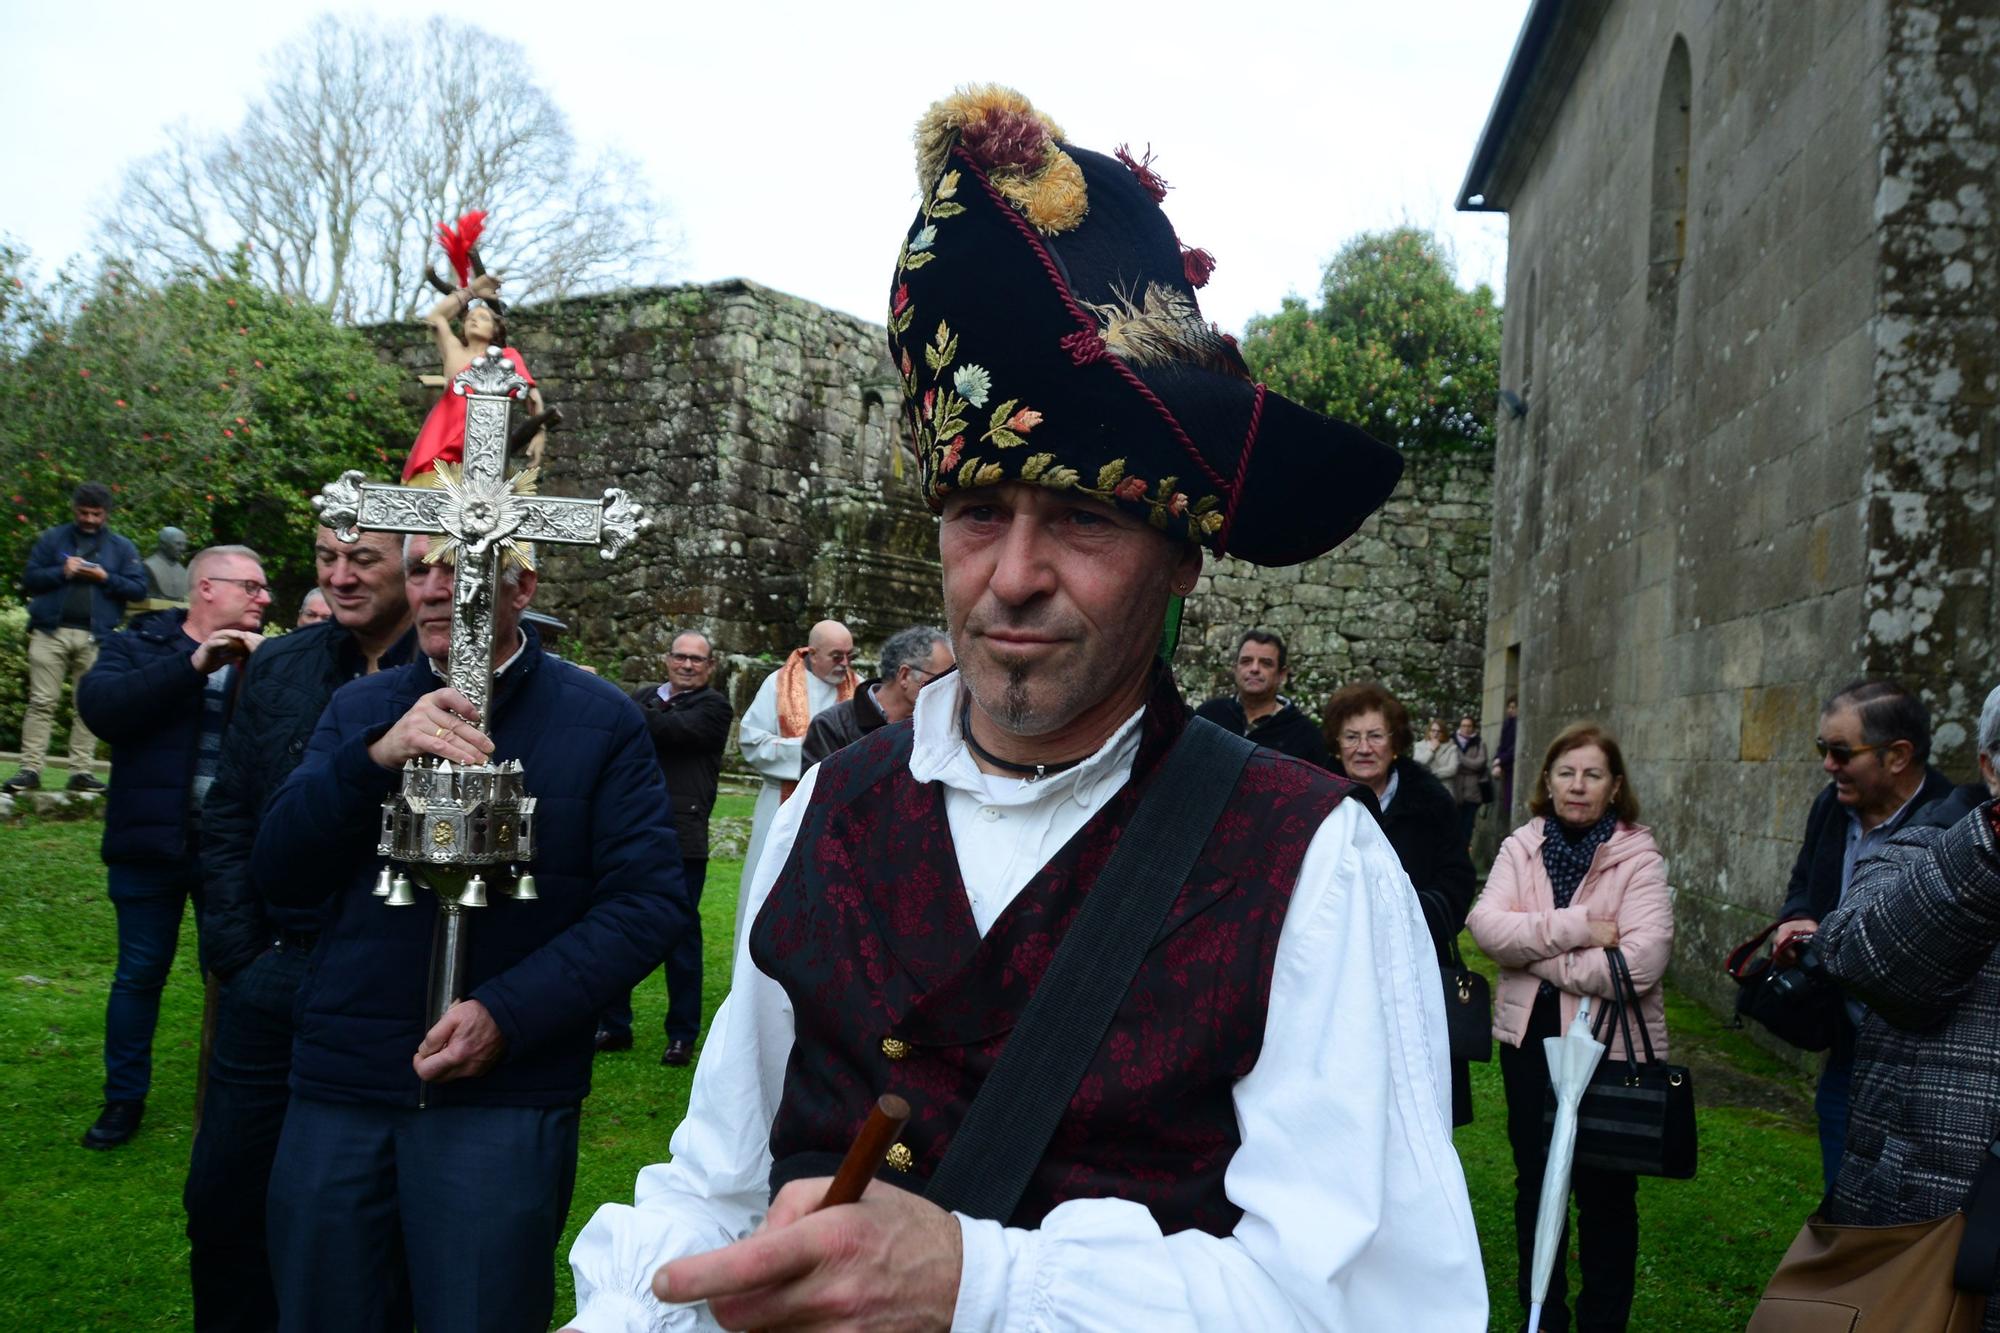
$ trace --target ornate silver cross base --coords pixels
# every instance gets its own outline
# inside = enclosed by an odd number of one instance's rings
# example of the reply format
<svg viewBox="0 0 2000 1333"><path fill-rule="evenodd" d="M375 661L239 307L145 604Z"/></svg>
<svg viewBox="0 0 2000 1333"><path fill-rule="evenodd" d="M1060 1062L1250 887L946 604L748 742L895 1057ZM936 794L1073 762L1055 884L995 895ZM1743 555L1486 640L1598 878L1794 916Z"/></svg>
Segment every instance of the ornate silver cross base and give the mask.
<svg viewBox="0 0 2000 1333"><path fill-rule="evenodd" d="M414 761L403 768L401 791L384 802L377 853L414 871L419 882L437 894L440 906L427 993L427 1026L433 1026L464 992L466 959L465 911L488 906L486 868L508 864L512 883L503 893L518 902L538 899L533 873L523 867L533 860L535 798L524 790L522 764L509 760L496 765L456 766L441 760L434 766ZM415 904L410 874L383 867L373 893L394 907Z"/></svg>
<svg viewBox="0 0 2000 1333"><path fill-rule="evenodd" d="M321 519L343 543L356 541L363 530L426 534L434 539L426 561L451 560L456 566L448 678L490 732L495 592L504 559L534 567L525 543L599 545L602 558L611 559L647 525L640 506L618 488L607 489L601 501L533 495L534 469L505 477L508 403L529 386L498 349L491 349L455 378L450 390L468 398L462 467L437 464L437 488L413 488L364 482L361 471L346 472L312 501ZM488 906L488 870L510 866L509 899L534 901L534 806L519 761L459 767L440 760L413 759L404 766L401 790L384 803L377 853L388 859L373 890L392 907L416 904L412 880L437 894L439 905L426 1000L427 1023L433 1026L464 993L467 950L465 912Z"/></svg>

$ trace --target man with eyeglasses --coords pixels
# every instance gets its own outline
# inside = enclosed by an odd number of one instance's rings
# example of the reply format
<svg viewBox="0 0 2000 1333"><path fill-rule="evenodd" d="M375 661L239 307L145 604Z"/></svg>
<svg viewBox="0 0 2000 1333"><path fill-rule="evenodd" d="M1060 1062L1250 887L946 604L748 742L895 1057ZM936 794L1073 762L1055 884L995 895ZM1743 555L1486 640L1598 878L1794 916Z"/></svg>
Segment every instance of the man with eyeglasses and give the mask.
<svg viewBox="0 0 2000 1333"><path fill-rule="evenodd" d="M904 720L912 715L919 692L932 680L952 669L955 663L949 640L942 630L928 626L912 626L891 636L883 645L877 677L863 682L851 700L833 706L813 719L802 749L803 767L809 769L833 753L884 726Z"/></svg>
<svg viewBox="0 0 2000 1333"><path fill-rule="evenodd" d="M662 1066L682 1067L691 1063L702 1020L702 949L699 908L709 854L709 822L717 793L719 775L733 714L726 697L709 685L714 671L714 650L706 635L689 629L672 639L665 683L643 685L630 695L639 706L668 789L692 914L692 927L678 934L665 959L668 998ZM631 995L602 1014L595 1042L598 1051L624 1051L633 1045Z"/></svg>
<svg viewBox="0 0 2000 1333"><path fill-rule="evenodd" d="M860 681L853 669L854 647L851 633L843 623L826 619L812 626L807 646L794 650L780 667L763 680L738 729L738 747L746 763L764 778L757 800L740 883L732 950L741 943L744 929L744 908L768 832L783 802L788 799L803 772L802 747L812 719L834 705L852 698Z"/></svg>
<svg viewBox="0 0 2000 1333"><path fill-rule="evenodd" d="M202 914L199 824L202 803L215 776L241 666L263 641L259 631L271 597L258 553L242 545L205 548L189 565L189 607L144 615L105 640L97 660L77 688L77 713L93 731L111 744L113 763L102 848L117 924L118 956L106 1012L104 1105L82 1141L87 1148L106 1149L126 1143L138 1130L150 1084L151 1052L162 991L176 951L184 908L191 897Z"/></svg>
<svg viewBox="0 0 2000 1333"><path fill-rule="evenodd" d="M1289 676L1285 643L1277 633L1253 627L1242 634L1233 666L1236 696L1221 695L1207 700L1195 714L1257 743L1326 768L1330 760L1319 725L1280 692Z"/></svg>
<svg viewBox="0 0 2000 1333"><path fill-rule="evenodd" d="M1779 919L1775 954L1785 963L1844 899L1859 861L1883 845L1918 812L1953 793L1951 780L1928 763L1932 738L1928 710L1913 694L1892 680L1858 680L1828 698L1821 709L1816 747L1830 781L1813 804ZM1815 1098L1825 1183L1830 1190L1837 1177L1845 1141L1856 1028L1863 1008L1850 1000L1824 1068Z"/></svg>

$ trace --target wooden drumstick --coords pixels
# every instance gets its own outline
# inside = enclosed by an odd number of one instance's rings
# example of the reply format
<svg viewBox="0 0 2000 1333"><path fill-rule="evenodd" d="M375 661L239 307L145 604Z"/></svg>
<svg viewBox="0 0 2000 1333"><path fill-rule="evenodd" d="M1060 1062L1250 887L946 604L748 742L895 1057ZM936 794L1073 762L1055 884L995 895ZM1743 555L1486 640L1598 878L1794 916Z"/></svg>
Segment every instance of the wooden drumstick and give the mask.
<svg viewBox="0 0 2000 1333"><path fill-rule="evenodd" d="M867 1121L853 1142L818 1208L822 1209L858 1201L899 1137L912 1111L905 1100L892 1094L884 1094L879 1098Z"/></svg>

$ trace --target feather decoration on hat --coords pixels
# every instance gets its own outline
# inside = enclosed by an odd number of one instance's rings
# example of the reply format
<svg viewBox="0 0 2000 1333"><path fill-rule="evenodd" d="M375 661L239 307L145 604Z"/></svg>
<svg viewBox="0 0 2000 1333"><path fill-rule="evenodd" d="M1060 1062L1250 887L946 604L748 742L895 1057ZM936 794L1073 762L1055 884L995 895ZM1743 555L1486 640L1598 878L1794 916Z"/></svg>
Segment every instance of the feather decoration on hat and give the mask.
<svg viewBox="0 0 2000 1333"><path fill-rule="evenodd" d="M1107 350L1134 366L1190 363L1219 374L1246 380L1252 378L1235 344L1202 318L1191 298L1170 286L1156 282L1148 284L1142 300L1135 300L1130 293L1120 293L1107 303L1083 303L1100 320L1100 335Z"/></svg>
<svg viewBox="0 0 2000 1333"><path fill-rule="evenodd" d="M441 222L436 225L439 242L462 286L471 282L470 256L482 233L486 212L480 209L463 213L455 227Z"/></svg>

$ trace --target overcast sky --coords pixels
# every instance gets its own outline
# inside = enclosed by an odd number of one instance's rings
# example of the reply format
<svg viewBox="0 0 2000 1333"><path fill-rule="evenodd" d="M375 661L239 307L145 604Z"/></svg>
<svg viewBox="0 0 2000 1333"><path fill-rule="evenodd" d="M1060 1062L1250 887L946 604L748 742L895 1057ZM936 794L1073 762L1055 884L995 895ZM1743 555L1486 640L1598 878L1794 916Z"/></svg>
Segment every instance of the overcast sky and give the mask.
<svg viewBox="0 0 2000 1333"><path fill-rule="evenodd" d="M879 322L894 257L917 197L909 130L927 105L959 83L996 80L1019 88L1083 147L1153 146L1158 171L1176 187L1165 205L1183 241L1212 251L1220 263L1201 305L1226 330L1315 286L1322 264L1355 232L1408 222L1449 235L1465 282L1504 280L1505 218L1454 213L1452 205L1529 0L1265 0L1261 4L1199 3L823 3L590 3L366 3L331 10L384 23L441 11L524 43L533 69L585 144L616 146L638 159L683 238L673 278L693 282L740 276ZM28 246L44 274L89 246L126 164L163 146L162 127L183 118L202 129L233 129L267 76L267 56L321 12L309 5L190 0L175 4L0 0L9 75L0 85L0 119L10 141L0 231ZM519 73L495 67L496 84Z"/></svg>

